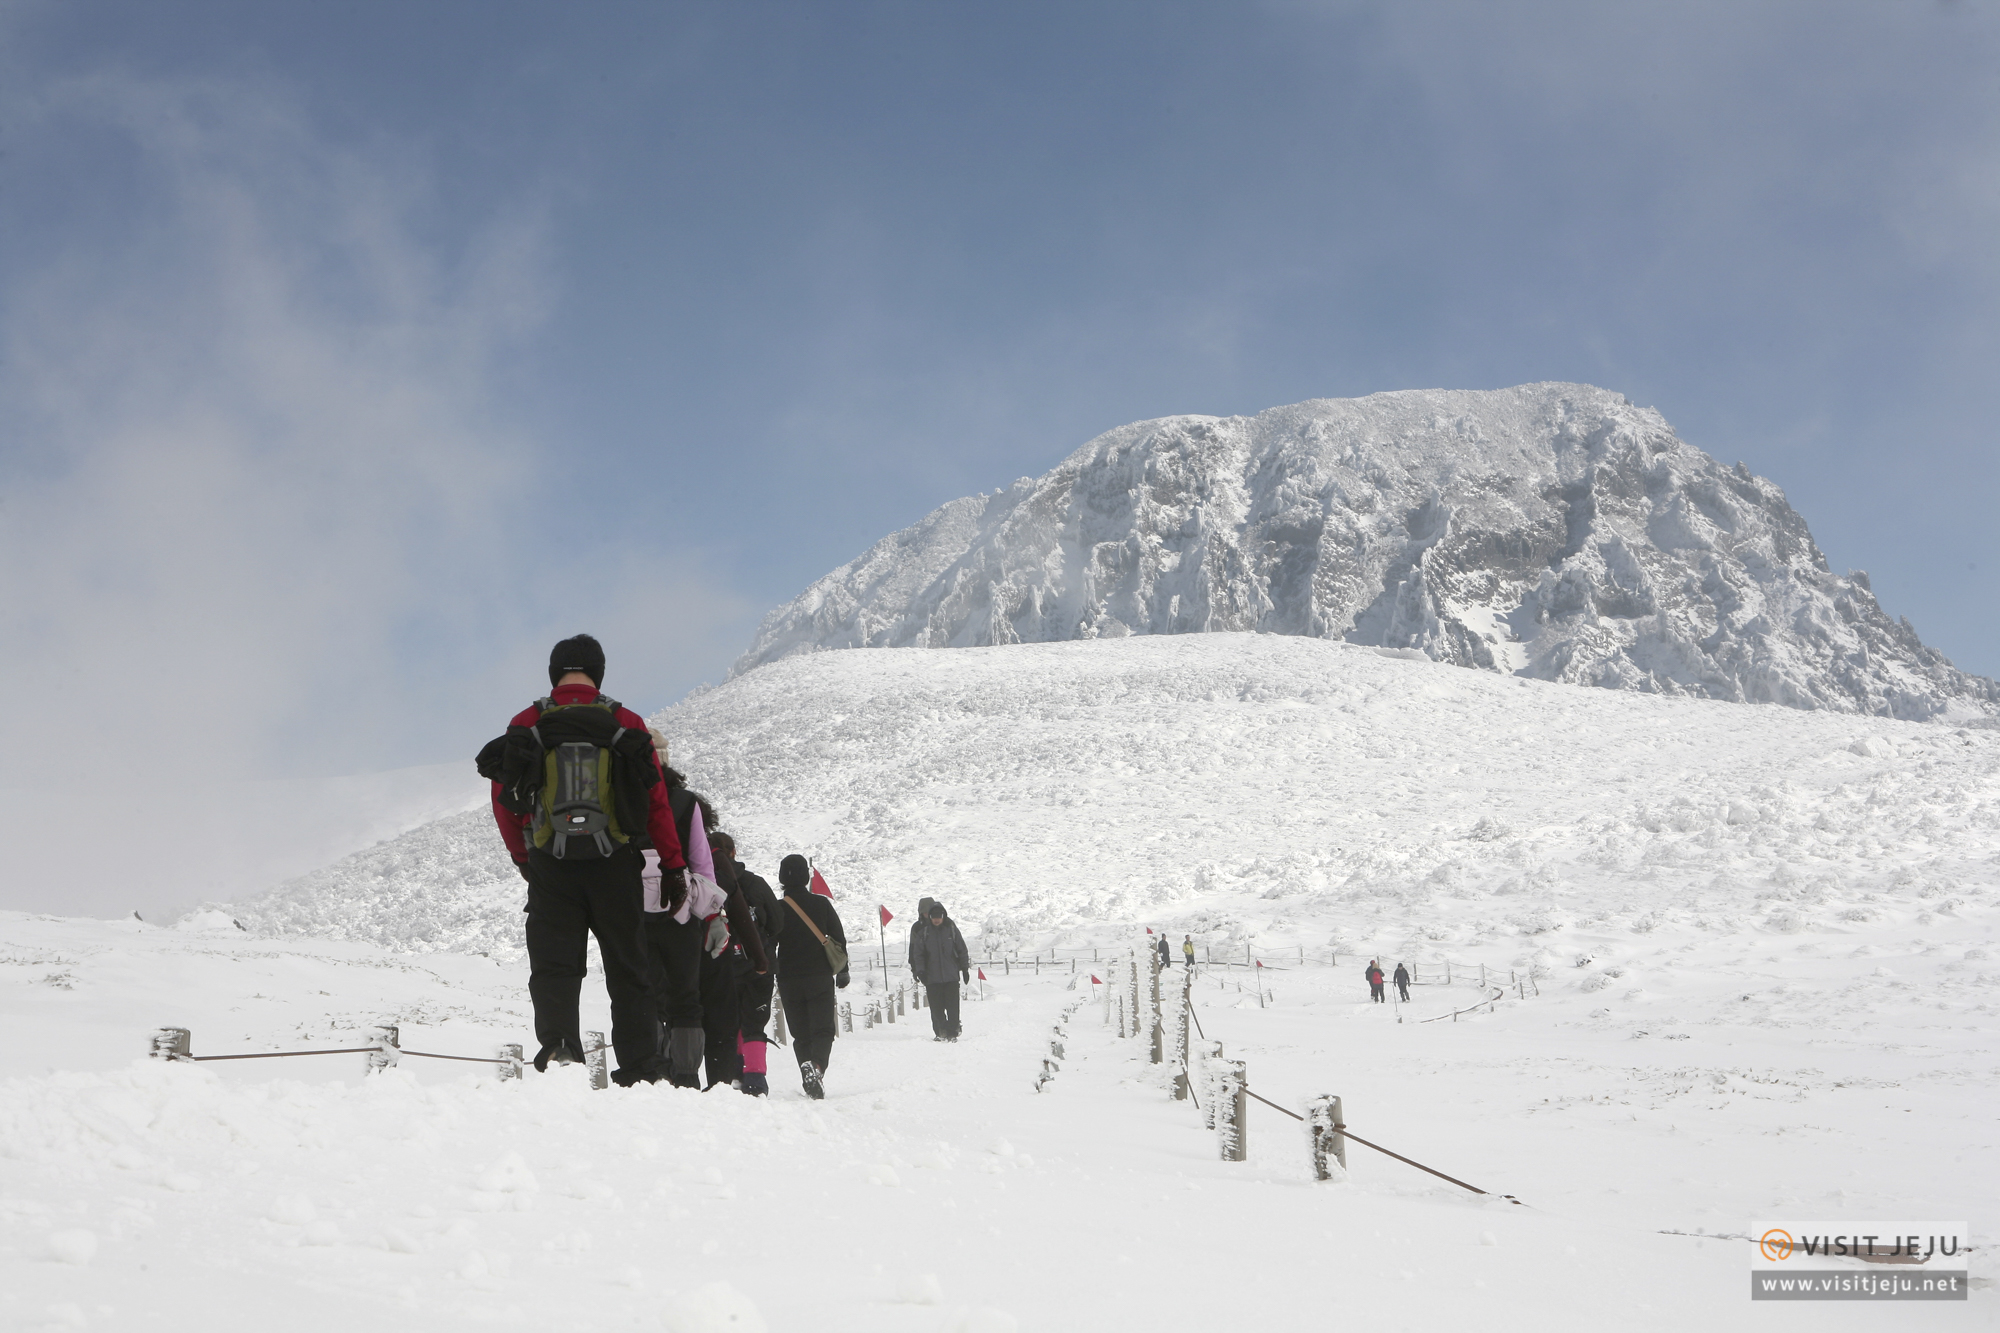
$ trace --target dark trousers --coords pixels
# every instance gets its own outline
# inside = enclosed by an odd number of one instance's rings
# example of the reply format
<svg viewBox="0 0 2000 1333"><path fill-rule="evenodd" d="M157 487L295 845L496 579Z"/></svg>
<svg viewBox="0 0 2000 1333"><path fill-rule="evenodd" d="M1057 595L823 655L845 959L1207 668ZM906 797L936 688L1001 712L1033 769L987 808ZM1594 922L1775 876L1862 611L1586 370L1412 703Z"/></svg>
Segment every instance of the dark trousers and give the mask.
<svg viewBox="0 0 2000 1333"><path fill-rule="evenodd" d="M1401 999L1404 1003L1409 1001L1409 982L1398 982L1397 985Z"/></svg>
<svg viewBox="0 0 2000 1333"><path fill-rule="evenodd" d="M705 931L704 923L692 917L686 924L674 921L671 913L644 913L650 966L661 1021L669 1028L703 1027L701 988L702 943Z"/></svg>
<svg viewBox="0 0 2000 1333"><path fill-rule="evenodd" d="M769 973L758 975L747 959L738 957L736 983L740 1035L745 1042L767 1042L774 981Z"/></svg>
<svg viewBox="0 0 2000 1333"><path fill-rule="evenodd" d="M734 956L726 949L721 957L709 957L704 950L700 956L700 991L707 1086L731 1082L741 1074L741 1056L738 1046L738 1004Z"/></svg>
<svg viewBox="0 0 2000 1333"><path fill-rule="evenodd" d="M1384 1002L1385 998L1384 993L1383 984L1379 982L1370 983L1371 991L1371 999L1375 1002Z"/></svg>
<svg viewBox="0 0 2000 1333"><path fill-rule="evenodd" d="M934 1034L943 1037L956 1037L960 1031L960 994L958 982L938 983L927 983L926 988Z"/></svg>
<svg viewBox="0 0 2000 1333"><path fill-rule="evenodd" d="M569 861L538 854L529 860L529 893L525 938L531 969L529 984L537 1039L544 1047L565 1039L582 1052L579 1013L580 991L587 969L588 935L597 936L612 1013L612 1041L620 1069L636 1070L648 1064L658 1052L655 1001L643 940L641 856L628 848L607 859Z"/></svg>
<svg viewBox="0 0 2000 1333"><path fill-rule="evenodd" d="M824 1074L837 1030L837 1005L834 979L828 975L787 978L781 977L776 984L792 1031L795 1056L801 1065L811 1062Z"/></svg>

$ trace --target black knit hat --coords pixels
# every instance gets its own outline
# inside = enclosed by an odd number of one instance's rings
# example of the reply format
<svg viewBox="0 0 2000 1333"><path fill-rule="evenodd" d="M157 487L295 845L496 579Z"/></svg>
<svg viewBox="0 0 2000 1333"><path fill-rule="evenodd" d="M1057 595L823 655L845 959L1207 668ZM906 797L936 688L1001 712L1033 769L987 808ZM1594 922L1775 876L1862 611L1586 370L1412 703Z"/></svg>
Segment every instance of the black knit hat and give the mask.
<svg viewBox="0 0 2000 1333"><path fill-rule="evenodd" d="M595 686L601 689L605 667L605 655L601 645L592 635L580 634L556 643L551 652L549 662L549 677L552 688L567 672L581 672L589 676Z"/></svg>
<svg viewBox="0 0 2000 1333"><path fill-rule="evenodd" d="M779 871L779 878L782 887L789 888L803 887L810 882L810 868L805 857L797 853L788 855L782 860Z"/></svg>

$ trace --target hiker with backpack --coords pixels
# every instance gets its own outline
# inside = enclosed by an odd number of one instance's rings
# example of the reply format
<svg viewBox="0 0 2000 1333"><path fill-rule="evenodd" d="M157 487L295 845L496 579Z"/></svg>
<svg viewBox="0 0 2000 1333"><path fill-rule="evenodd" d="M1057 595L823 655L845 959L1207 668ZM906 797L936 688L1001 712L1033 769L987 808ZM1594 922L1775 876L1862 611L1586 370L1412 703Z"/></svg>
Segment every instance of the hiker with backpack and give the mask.
<svg viewBox="0 0 2000 1333"><path fill-rule="evenodd" d="M1370 988L1372 1001L1378 1003L1385 1002L1384 987L1384 976L1376 960L1371 959L1365 970L1365 976Z"/></svg>
<svg viewBox="0 0 2000 1333"><path fill-rule="evenodd" d="M578 1010L590 935L597 938L612 1012L612 1044L619 1065L611 1077L622 1086L662 1077L655 997L643 937L644 860L637 840L650 837L660 869L660 892L678 901L685 893L685 856L645 721L600 692L606 664L602 646L590 635L577 635L555 644L548 665L551 693L512 718L506 733L481 750L478 770L493 783L492 809L508 853L528 886L525 933L538 1052L535 1070L584 1059Z"/></svg>
<svg viewBox="0 0 2000 1333"><path fill-rule="evenodd" d="M823 1083L837 1029L836 987L847 985L846 941L842 924L830 900L810 891L811 869L805 857L796 853L785 856L780 866L781 899L777 940L777 988L794 1031L794 1048L805 1093L810 1099L824 1099Z"/></svg>
<svg viewBox="0 0 2000 1333"><path fill-rule="evenodd" d="M761 971L739 944L735 959L738 1023L737 1039L740 1058L740 1089L748 1095L767 1095L768 1027L774 983L768 964ZM779 903L769 884L736 859L736 844L731 836L720 831L709 834L718 875L727 874L749 908L752 926L767 954L774 948L779 921Z"/></svg>

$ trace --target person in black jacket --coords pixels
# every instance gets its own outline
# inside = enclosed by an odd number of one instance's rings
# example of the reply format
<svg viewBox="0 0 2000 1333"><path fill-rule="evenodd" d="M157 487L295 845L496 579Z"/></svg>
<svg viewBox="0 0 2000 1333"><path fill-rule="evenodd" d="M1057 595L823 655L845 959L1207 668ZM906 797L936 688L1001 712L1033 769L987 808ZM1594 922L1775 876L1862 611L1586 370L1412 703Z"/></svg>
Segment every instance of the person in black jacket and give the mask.
<svg viewBox="0 0 2000 1333"><path fill-rule="evenodd" d="M768 1026L775 978L768 971L760 972L738 944L735 955L741 1065L740 1085L745 1094L767 1095ZM736 859L736 845L729 834L716 832L709 836L718 875L727 872L748 906L753 926L768 949L776 942L781 906L769 884Z"/></svg>
<svg viewBox="0 0 2000 1333"><path fill-rule="evenodd" d="M837 1029L835 973L822 939L846 946L844 930L831 901L809 891L810 869L804 856L791 853L781 863L779 876L784 895L779 908L777 987L794 1032L794 1047L806 1096L817 1100L824 1097L823 1083ZM844 970L838 982L845 984Z"/></svg>
<svg viewBox="0 0 2000 1333"><path fill-rule="evenodd" d="M950 920L942 902L926 899L927 917L912 930L910 956L912 971L926 987L935 1039L955 1041L960 1034L960 981L969 978L969 955L958 926Z"/></svg>
<svg viewBox="0 0 2000 1333"><path fill-rule="evenodd" d="M1409 987L1412 979L1404 963L1399 963L1393 975L1393 980L1399 991L1400 997L1403 1002L1409 1002Z"/></svg>

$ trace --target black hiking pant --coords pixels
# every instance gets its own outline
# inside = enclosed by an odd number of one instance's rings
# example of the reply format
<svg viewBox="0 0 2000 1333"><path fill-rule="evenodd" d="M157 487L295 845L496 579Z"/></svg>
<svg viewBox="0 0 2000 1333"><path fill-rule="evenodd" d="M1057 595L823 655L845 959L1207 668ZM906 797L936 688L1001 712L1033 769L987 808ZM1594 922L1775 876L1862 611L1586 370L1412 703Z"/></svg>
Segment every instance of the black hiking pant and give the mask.
<svg viewBox="0 0 2000 1333"><path fill-rule="evenodd" d="M581 987L587 972L588 936L596 935L612 1012L612 1042L620 1069L636 1071L647 1066L658 1054L655 1000L644 946L640 853L627 847L609 858L571 861L535 853L528 862L529 894L525 938L531 969L529 984L537 1040L545 1047L566 1039L582 1053L579 1011Z"/></svg>
<svg viewBox="0 0 2000 1333"><path fill-rule="evenodd" d="M1384 988L1381 982L1370 983L1372 1001L1378 1003L1385 1002Z"/></svg>
<svg viewBox="0 0 2000 1333"><path fill-rule="evenodd" d="M702 945L706 924L691 915L687 923L676 922L670 912L643 913L651 974L657 996L658 1020L669 1028L703 1027L701 984Z"/></svg>
<svg viewBox="0 0 2000 1333"><path fill-rule="evenodd" d="M736 958L736 985L740 1035L745 1042L767 1042L774 981L769 973L758 975L747 957Z"/></svg>
<svg viewBox="0 0 2000 1333"><path fill-rule="evenodd" d="M960 1031L960 990L958 982L927 983L926 988L934 1034L941 1037L957 1037Z"/></svg>
<svg viewBox="0 0 2000 1333"><path fill-rule="evenodd" d="M719 957L711 957L702 950L699 964L700 994L707 1087L728 1083L740 1076L742 1060L738 1044L738 1001L733 951L727 950Z"/></svg>
<svg viewBox="0 0 2000 1333"><path fill-rule="evenodd" d="M809 1062L825 1073L837 1031L837 1006L835 982L831 975L779 978L777 986L792 1031L794 1053L801 1066Z"/></svg>
<svg viewBox="0 0 2000 1333"><path fill-rule="evenodd" d="M1409 982L1398 982L1397 984L1401 1000L1404 1002L1409 1002Z"/></svg>

